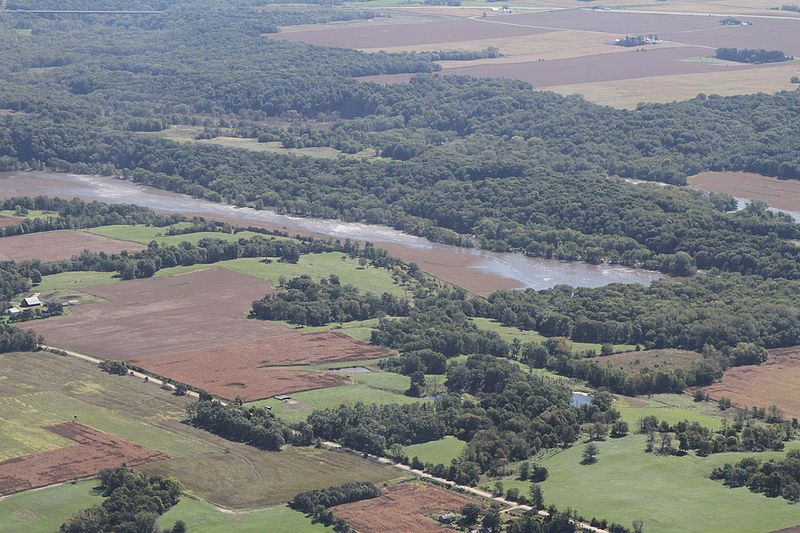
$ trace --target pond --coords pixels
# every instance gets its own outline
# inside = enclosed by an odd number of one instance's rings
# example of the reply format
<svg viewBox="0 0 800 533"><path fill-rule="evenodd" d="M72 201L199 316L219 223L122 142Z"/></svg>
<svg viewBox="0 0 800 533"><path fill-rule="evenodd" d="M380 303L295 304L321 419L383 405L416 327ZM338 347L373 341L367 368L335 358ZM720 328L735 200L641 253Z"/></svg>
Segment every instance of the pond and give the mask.
<svg viewBox="0 0 800 533"><path fill-rule="evenodd" d="M571 402L570 402L573 407L581 407L592 403L593 398L590 394L582 392L572 391Z"/></svg>

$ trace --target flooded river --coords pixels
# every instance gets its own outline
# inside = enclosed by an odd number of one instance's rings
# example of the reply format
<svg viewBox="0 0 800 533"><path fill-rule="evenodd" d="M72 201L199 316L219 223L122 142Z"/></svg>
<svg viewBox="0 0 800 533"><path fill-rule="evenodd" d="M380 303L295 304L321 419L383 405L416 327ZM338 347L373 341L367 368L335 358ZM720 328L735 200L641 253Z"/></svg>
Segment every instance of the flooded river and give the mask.
<svg viewBox="0 0 800 533"><path fill-rule="evenodd" d="M392 255L417 264L424 270L440 278L479 293L487 293L495 290L524 288L545 289L560 284L585 287L596 287L616 282L648 284L663 275L655 272L614 265L594 265L529 257L516 253L499 253L435 243L385 226L285 215L273 211L234 207L142 185L129 181L105 177L44 172L0 172L0 197L46 195L114 203L128 203L150 208L161 212L201 216L234 224L286 230L293 233L366 241L388 250Z"/></svg>

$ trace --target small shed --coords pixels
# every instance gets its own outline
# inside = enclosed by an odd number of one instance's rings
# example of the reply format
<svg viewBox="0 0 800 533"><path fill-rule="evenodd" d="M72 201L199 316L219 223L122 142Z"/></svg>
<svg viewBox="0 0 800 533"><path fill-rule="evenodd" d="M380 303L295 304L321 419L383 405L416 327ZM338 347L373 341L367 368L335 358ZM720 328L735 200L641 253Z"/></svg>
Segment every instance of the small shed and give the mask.
<svg viewBox="0 0 800 533"><path fill-rule="evenodd" d="M13 317L17 316L22 313L21 309L14 307L7 309L7 314Z"/></svg>
<svg viewBox="0 0 800 533"><path fill-rule="evenodd" d="M27 308L41 306L42 304L38 297L39 296L34 295L23 299L21 303L21 308Z"/></svg>
<svg viewBox="0 0 800 533"><path fill-rule="evenodd" d="M290 400L291 398L291 396L287 395L277 395L274 397L276 400L283 401Z"/></svg>

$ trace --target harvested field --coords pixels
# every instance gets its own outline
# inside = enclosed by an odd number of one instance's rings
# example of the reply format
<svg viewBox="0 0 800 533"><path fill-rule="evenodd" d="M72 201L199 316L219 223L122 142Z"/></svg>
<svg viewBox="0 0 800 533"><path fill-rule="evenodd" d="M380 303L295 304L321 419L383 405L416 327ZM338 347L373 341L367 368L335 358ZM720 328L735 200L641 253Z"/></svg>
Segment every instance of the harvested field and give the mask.
<svg viewBox="0 0 800 533"><path fill-rule="evenodd" d="M379 24L359 26L351 26L329 29L300 31L271 34L267 34L267 38L284 40L319 45L346 48L387 48L414 45L437 45L430 48L437 49L447 49L450 42L458 41L495 38L542 33L553 30L546 29L483 23L472 19L454 19L441 21L407 24Z"/></svg>
<svg viewBox="0 0 800 533"><path fill-rule="evenodd" d="M785 180L753 173L741 172L706 172L688 177L688 183L695 188L710 191L727 193L735 197L766 201L772 207L792 211L800 212L800 180Z"/></svg>
<svg viewBox="0 0 800 533"><path fill-rule="evenodd" d="M104 358L130 361L150 372L199 387L228 399L238 396L250 401L284 393L335 386L348 381L345 377L333 373L263 368L276 365L290 365L377 358L388 355L388 351L363 343L343 334L330 332L303 334L278 323L246 319L252 301L271 291L271 284L265 280L219 268L211 268L189 274L145 280L137 280L85 289L84 291L105 301L76 306L71 315L31 323L30 328L44 335L48 344Z"/></svg>
<svg viewBox="0 0 800 533"><path fill-rule="evenodd" d="M696 352L683 350L669 349L656 349L652 350L636 351L614 354L604 357L598 357L591 359L601 365L610 368L623 370L629 372L645 369L650 369L688 367L702 360L702 355Z"/></svg>
<svg viewBox="0 0 800 533"><path fill-rule="evenodd" d="M405 483L387 488L382 496L375 498L337 506L330 508L336 516L345 519L350 526L361 533L382 533L388 531L399 533L435 533L441 531L440 524L428 515L439 512L458 512L462 506L476 501L455 492L420 483Z"/></svg>
<svg viewBox="0 0 800 533"><path fill-rule="evenodd" d="M97 474L100 470L117 467L123 464L134 466L167 458L164 454L98 431L81 424L69 422L46 428L50 431L78 443L73 446L12 459L0 463L0 496Z"/></svg>
<svg viewBox="0 0 800 533"><path fill-rule="evenodd" d="M25 219L16 217L0 216L0 228L9 226L13 226L18 224Z"/></svg>
<svg viewBox="0 0 800 533"><path fill-rule="evenodd" d="M681 74L569 85L548 87L547 89L563 95L580 94L587 100L598 104L633 109L641 102L654 102L663 103L694 98L700 93L721 95L725 96L763 92L774 93L783 90L792 90L796 86L790 83L791 76L800 74L800 66L795 61L776 65L763 65L747 69L728 69L696 74Z"/></svg>
<svg viewBox="0 0 800 533"><path fill-rule="evenodd" d="M755 406L765 408L773 404L782 409L787 417L800 417L800 347L770 349L768 360L761 365L750 365L731 368L724 375L721 381L703 389L712 399L717 400L723 396L730 398L733 404L742 408Z"/></svg>
<svg viewBox="0 0 800 533"><path fill-rule="evenodd" d="M33 233L0 238L0 260L14 260L39 259L43 261L53 261L67 259L79 254L86 249L95 252L117 253L124 250L133 251L138 251L146 249L145 245L98 236L80 231L65 230Z"/></svg>

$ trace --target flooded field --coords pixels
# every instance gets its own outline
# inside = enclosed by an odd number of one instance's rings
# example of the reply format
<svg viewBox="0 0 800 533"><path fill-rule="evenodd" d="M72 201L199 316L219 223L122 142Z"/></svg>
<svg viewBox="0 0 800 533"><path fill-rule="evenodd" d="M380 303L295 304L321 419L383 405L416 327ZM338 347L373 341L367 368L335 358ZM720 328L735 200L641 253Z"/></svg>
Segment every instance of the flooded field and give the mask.
<svg viewBox="0 0 800 533"><path fill-rule="evenodd" d="M106 177L45 172L2 172L0 176L0 197L45 195L115 203L131 203L163 212L202 216L235 224L285 230L293 234L302 234L372 242L395 256L417 264L424 270L444 280L479 293L486 293L501 289L531 288L541 290L561 284L585 287L597 287L612 283L649 283L664 276L660 273L616 265L597 265L529 257L516 253L499 253L440 244L384 226L337 220L290 216L272 211L243 208L213 202L137 184L129 181Z"/></svg>

